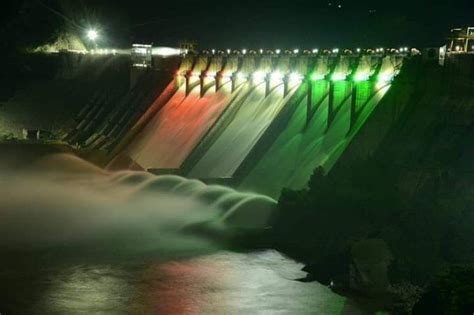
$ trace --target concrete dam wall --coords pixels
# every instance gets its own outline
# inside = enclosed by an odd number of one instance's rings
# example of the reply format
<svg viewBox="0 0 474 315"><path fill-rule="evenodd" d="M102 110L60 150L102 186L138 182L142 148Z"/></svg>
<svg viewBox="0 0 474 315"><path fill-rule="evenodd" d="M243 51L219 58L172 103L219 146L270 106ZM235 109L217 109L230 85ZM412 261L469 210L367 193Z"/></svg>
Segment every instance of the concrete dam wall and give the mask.
<svg viewBox="0 0 474 315"><path fill-rule="evenodd" d="M203 54L184 56L171 84L175 87L175 91L157 99L159 106L152 106L128 136L126 144L122 143L119 157L112 163L112 167L125 163L161 174L172 173L211 182L224 182L240 188L278 197L283 187L298 189L303 188L315 168L320 165L329 170L390 87L393 79L400 71L405 55L297 55L224 55Z"/></svg>

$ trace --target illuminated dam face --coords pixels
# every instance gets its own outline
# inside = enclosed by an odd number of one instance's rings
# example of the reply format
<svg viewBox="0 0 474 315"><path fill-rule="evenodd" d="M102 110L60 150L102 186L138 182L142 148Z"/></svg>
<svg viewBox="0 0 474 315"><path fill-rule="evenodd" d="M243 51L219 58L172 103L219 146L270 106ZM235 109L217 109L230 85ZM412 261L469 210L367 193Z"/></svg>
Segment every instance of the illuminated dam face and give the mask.
<svg viewBox="0 0 474 315"><path fill-rule="evenodd" d="M351 140L389 89L392 81L401 68L405 55L362 54L358 55L260 55L256 54L236 55L203 54L184 56L172 84L176 91L161 108L152 115L148 113L148 122L125 149L124 153L143 169L158 170L162 173L178 173L188 177L206 180L228 180L240 188L278 197L282 188L300 189L304 187L315 168L321 165L327 172L332 167Z"/></svg>

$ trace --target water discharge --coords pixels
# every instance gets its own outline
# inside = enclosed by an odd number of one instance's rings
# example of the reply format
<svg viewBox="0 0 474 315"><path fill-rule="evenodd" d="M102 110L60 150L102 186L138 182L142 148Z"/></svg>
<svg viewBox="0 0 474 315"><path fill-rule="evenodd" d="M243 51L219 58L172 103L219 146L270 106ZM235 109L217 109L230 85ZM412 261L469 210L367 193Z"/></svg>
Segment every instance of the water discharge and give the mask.
<svg viewBox="0 0 474 315"><path fill-rule="evenodd" d="M271 93L266 96L264 84L260 84L254 88L248 97L234 113L232 119L217 139L190 171L189 176L199 178L230 178L266 130L273 120L295 92L295 88L285 96L283 84L275 87Z"/></svg>
<svg viewBox="0 0 474 315"><path fill-rule="evenodd" d="M186 97L185 85L182 85L173 97L145 128L127 151L132 159L145 169L177 169L218 118L228 105L238 98L240 90L231 93L231 84L225 84L216 92L210 88L201 98L199 86L195 87Z"/></svg>
<svg viewBox="0 0 474 315"><path fill-rule="evenodd" d="M361 82L359 86L357 107L363 108L359 120L355 128L350 133L350 107L351 99L338 98L340 102L340 109L329 129L327 127L328 109L327 105L328 101L327 96L320 95L323 101L308 124L307 117L306 98L301 102L291 117L287 126L274 143L269 150L244 179L239 188L247 190L255 190L277 199L282 188L301 189L305 187L312 173L316 167L321 166L327 170L331 168L355 134L357 129L362 125L388 90L390 85L383 86L373 94L373 82ZM336 89L344 90L345 82L336 82Z"/></svg>
<svg viewBox="0 0 474 315"><path fill-rule="evenodd" d="M128 256L145 255L160 256L172 253L179 256L209 251L219 247L215 240L189 232L191 227L201 225L205 228L216 227L227 236L230 231L242 229L264 229L269 225L268 221L276 202L269 198L254 194L240 193L231 189L217 186L208 186L197 180L189 180L176 176L156 176L149 173L128 171L115 173L106 172L69 154L58 154L49 156L23 169L11 174L4 173L0 180L3 188L0 192L0 251L57 250L70 249L69 255L84 255L88 253L94 256Z"/></svg>

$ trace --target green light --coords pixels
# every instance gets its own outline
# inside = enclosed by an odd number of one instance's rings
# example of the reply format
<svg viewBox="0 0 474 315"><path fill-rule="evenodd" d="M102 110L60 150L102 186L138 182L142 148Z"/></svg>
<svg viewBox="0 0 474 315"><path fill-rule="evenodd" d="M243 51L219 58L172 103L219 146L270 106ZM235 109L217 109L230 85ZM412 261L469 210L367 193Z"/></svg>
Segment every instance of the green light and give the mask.
<svg viewBox="0 0 474 315"><path fill-rule="evenodd" d="M311 80L314 81L324 80L325 76L326 75L318 74L315 73L311 75Z"/></svg>
<svg viewBox="0 0 474 315"><path fill-rule="evenodd" d="M370 77L371 76L367 73L357 73L354 78L354 80L355 82L368 81Z"/></svg>
<svg viewBox="0 0 474 315"><path fill-rule="evenodd" d="M335 73L331 76L331 80L334 81L342 81L346 79L346 75L343 73Z"/></svg>

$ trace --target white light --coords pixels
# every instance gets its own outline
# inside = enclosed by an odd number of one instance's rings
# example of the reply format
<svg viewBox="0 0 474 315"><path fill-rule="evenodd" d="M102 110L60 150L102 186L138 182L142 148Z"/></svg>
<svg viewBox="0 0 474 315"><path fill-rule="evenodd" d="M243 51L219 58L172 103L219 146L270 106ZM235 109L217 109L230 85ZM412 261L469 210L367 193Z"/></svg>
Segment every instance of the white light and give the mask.
<svg viewBox="0 0 474 315"><path fill-rule="evenodd" d="M455 47L456 51L460 51L460 46L457 46Z"/></svg>
<svg viewBox="0 0 474 315"><path fill-rule="evenodd" d="M259 49L259 53L262 54L263 54L263 49Z"/></svg>
<svg viewBox="0 0 474 315"><path fill-rule="evenodd" d="M214 49L211 50L212 54L215 54L216 50Z"/></svg>
<svg viewBox="0 0 474 315"><path fill-rule="evenodd" d="M228 55L229 54L231 53L231 49L228 49L226 50Z"/></svg>
<svg viewBox="0 0 474 315"><path fill-rule="evenodd" d="M276 54L280 54L281 52L281 50L280 49L276 49L275 52Z"/></svg>
<svg viewBox="0 0 474 315"><path fill-rule="evenodd" d="M356 50L358 53L362 51L361 50L360 48L356 48L358 49Z"/></svg>
<svg viewBox="0 0 474 315"><path fill-rule="evenodd" d="M274 72L271 75L271 79L274 80L278 81L282 79L283 79L283 74L279 71L278 70Z"/></svg>
<svg viewBox="0 0 474 315"><path fill-rule="evenodd" d="M298 54L299 53L299 49L294 49L293 52L294 54Z"/></svg>
<svg viewBox="0 0 474 315"><path fill-rule="evenodd" d="M265 76L266 76L265 72L261 71L257 71L253 73L253 81L256 83L260 83L265 80Z"/></svg>
<svg viewBox="0 0 474 315"><path fill-rule="evenodd" d="M312 52L314 54L316 54L320 51L317 49L313 49Z"/></svg>
<svg viewBox="0 0 474 315"><path fill-rule="evenodd" d="M87 36L90 40L95 41L98 37L99 36L97 31L92 29L87 32Z"/></svg>
<svg viewBox="0 0 474 315"><path fill-rule="evenodd" d="M239 72L238 74L237 72L237 77L239 80L243 80L247 78L247 76L243 73Z"/></svg>
<svg viewBox="0 0 474 315"><path fill-rule="evenodd" d="M302 75L298 74L300 73L293 72L295 73L291 73L289 77L290 81L299 81L303 79Z"/></svg>
<svg viewBox="0 0 474 315"><path fill-rule="evenodd" d="M156 55L165 57L169 56L178 55L181 53L181 50L176 48L166 47L155 47L151 49L151 51L152 55ZM185 52L186 53L187 53L186 49Z"/></svg>
<svg viewBox="0 0 474 315"><path fill-rule="evenodd" d="M242 49L242 54L246 55L245 54L247 53L247 49Z"/></svg>
<svg viewBox="0 0 474 315"><path fill-rule="evenodd" d="M333 49L332 52L336 54L339 53L339 49L337 48Z"/></svg>

